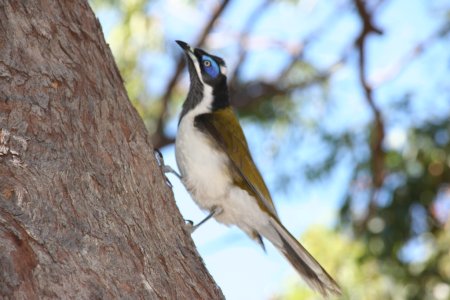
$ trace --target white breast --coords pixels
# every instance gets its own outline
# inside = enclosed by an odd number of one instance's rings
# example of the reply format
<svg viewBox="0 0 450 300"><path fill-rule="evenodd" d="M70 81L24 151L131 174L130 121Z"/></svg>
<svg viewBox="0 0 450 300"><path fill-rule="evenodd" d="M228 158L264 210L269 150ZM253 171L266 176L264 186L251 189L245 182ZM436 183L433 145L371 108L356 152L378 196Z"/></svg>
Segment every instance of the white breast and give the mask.
<svg viewBox="0 0 450 300"><path fill-rule="evenodd" d="M225 154L218 152L211 144L204 134L194 127L194 112L189 112L183 118L179 126L175 145L176 147L176 160L182 176L183 183L199 206L208 210L213 206L218 204L225 198L231 182L226 165L228 159Z"/></svg>

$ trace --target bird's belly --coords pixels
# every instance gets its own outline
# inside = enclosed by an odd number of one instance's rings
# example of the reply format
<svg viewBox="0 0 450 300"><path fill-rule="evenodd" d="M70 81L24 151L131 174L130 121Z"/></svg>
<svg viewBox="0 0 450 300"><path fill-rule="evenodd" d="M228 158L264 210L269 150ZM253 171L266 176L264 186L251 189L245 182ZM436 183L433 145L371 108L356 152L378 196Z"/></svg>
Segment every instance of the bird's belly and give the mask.
<svg viewBox="0 0 450 300"><path fill-rule="evenodd" d="M182 176L182 180L185 186L199 206L204 209L210 210L213 206L217 206L222 203L229 189L231 182L227 165L228 159L224 153L220 153L211 145L209 140L200 132L191 125L182 123L179 128L176 143L176 160Z"/></svg>
<svg viewBox="0 0 450 300"><path fill-rule="evenodd" d="M179 127L175 145L176 149L176 156L177 164L181 173L183 183L196 203L203 209L210 210L214 207L220 207L223 211L214 218L219 222L229 225L233 224L238 226L248 234L251 235L252 230L264 225L268 223L268 215L259 208L256 199L245 190L234 184L233 184L228 166L229 160L226 154L218 152L217 148L213 147L205 135L196 129L186 120L182 120Z"/></svg>
<svg viewBox="0 0 450 300"><path fill-rule="evenodd" d="M246 191L237 186L232 186L223 200L223 212L215 217L218 222L230 225L231 224L236 225L250 236L252 236L252 231L256 230L257 231L268 223L269 219L269 215L263 211L261 209L258 205L256 199Z"/></svg>

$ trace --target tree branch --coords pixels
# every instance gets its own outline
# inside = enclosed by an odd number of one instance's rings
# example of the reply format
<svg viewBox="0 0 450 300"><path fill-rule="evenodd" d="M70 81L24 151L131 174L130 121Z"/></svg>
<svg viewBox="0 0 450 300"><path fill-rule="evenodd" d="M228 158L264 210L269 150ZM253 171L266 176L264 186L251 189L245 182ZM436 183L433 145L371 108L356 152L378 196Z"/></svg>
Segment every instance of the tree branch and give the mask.
<svg viewBox="0 0 450 300"><path fill-rule="evenodd" d="M377 192L383 184L384 178L384 165L385 153L382 147L385 134L383 117L380 110L374 100L372 88L368 82L366 75L366 42L369 35L373 33L376 34L381 35L382 31L373 24L373 20L372 13L367 10L364 0L354 0L355 5L360 19L362 23L362 28L360 34L356 40L356 46L359 56L359 79L364 92L366 101L374 116L374 126L371 141L371 152L372 186L369 206L367 213L362 222L364 226L375 212L376 208L375 200Z"/></svg>
<svg viewBox="0 0 450 300"><path fill-rule="evenodd" d="M279 86L277 83L281 81L284 77L279 77L277 81L272 82L256 81L243 84L235 89L236 91L232 99L232 105L237 108L244 108L264 99L271 98L282 95L288 95L298 89L303 89L325 81L336 71L345 59L345 57L333 64L325 70L308 80L294 83L284 86Z"/></svg>

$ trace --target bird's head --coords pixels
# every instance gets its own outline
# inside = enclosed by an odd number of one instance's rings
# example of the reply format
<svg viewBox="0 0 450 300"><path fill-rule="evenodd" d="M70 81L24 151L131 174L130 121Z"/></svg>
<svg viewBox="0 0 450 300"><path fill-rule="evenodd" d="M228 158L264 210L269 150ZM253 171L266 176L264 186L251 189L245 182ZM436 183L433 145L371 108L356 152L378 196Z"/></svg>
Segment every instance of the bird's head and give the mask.
<svg viewBox="0 0 450 300"><path fill-rule="evenodd" d="M193 48L188 44L182 41L176 41L179 46L183 49L188 59L188 67L190 72L191 80L199 79L202 82L212 87L213 87L219 84L223 81L226 81L226 66L224 60L221 58L208 53L200 48ZM193 75L198 78L192 78Z"/></svg>
<svg viewBox="0 0 450 300"><path fill-rule="evenodd" d="M184 106L187 106L188 109L192 109L200 103L203 102L208 102L207 98L211 98L211 102L208 107L209 110L213 110L224 107L229 105L228 96L228 92L226 80L226 73L227 69L224 60L217 56L208 53L201 49L192 47L187 43L180 41L176 41L179 46L183 49L186 55L190 78L190 88L188 96Z"/></svg>

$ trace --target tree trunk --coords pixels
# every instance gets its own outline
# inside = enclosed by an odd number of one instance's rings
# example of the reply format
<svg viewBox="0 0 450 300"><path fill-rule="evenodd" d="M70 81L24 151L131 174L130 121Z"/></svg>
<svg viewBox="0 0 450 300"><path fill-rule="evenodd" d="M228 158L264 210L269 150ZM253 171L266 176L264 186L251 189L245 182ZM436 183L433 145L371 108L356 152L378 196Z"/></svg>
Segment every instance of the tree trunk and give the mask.
<svg viewBox="0 0 450 300"><path fill-rule="evenodd" d="M206 270L188 234L183 228L184 223L173 200L173 195L154 159L152 146L143 123L128 100L123 84L98 22L86 1L62 0L0 1L0 298L29 299L48 298L91 299L134 298L157 299L211 299L224 298Z"/></svg>

